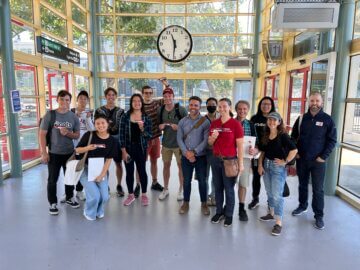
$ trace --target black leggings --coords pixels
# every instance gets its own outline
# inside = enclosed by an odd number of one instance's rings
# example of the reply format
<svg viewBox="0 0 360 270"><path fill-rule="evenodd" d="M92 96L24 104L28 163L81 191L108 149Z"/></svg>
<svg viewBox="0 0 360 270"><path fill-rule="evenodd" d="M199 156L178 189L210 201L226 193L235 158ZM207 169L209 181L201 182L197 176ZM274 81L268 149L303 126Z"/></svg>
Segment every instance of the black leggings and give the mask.
<svg viewBox="0 0 360 270"><path fill-rule="evenodd" d="M258 159L252 159L252 166L253 174L252 189L253 187L252 195L253 199L258 200L259 200L259 196L261 187L261 177L258 172Z"/></svg>
<svg viewBox="0 0 360 270"><path fill-rule="evenodd" d="M144 149L144 153L141 146L142 145L135 143L137 144L133 144L128 148L127 146L127 151L131 158L131 161L128 163L125 162L126 174L126 182L129 194L132 194L134 189L134 162L136 165L137 169L140 179L140 181L142 193L146 193L148 180L146 170L146 149Z"/></svg>

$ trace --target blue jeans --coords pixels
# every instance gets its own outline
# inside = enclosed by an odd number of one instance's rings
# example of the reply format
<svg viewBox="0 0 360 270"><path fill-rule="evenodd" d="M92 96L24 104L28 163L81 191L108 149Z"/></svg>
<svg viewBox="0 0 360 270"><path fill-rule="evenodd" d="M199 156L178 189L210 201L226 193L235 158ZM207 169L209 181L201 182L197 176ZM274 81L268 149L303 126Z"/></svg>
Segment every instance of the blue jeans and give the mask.
<svg viewBox="0 0 360 270"><path fill-rule="evenodd" d="M104 209L105 203L109 200L108 179L108 174L103 181L99 182L92 181L88 181L88 173L87 166L85 166L84 171L81 176L80 180L85 189L86 197L85 208L84 210L86 215L92 219L96 219L96 217L100 217L104 216Z"/></svg>
<svg viewBox="0 0 360 270"><path fill-rule="evenodd" d="M181 163L184 180L184 199L185 203L190 201L191 188L191 184L194 168L197 178L199 187L199 191L201 202L206 202L207 200L207 196L206 173L206 164L207 166L206 156L204 156L196 157L196 161L192 163L186 158L187 157L182 156Z"/></svg>
<svg viewBox="0 0 360 270"><path fill-rule="evenodd" d="M207 195L208 193L209 197L214 198L215 196L215 188L213 178L213 174L212 172L211 187L211 193L209 193L210 187L210 173L211 165L210 167L211 161L211 160L213 157L213 150L211 149L207 149L206 152L206 158L207 162L206 171L206 177L207 191Z"/></svg>
<svg viewBox="0 0 360 270"><path fill-rule="evenodd" d="M274 213L277 218L282 219L283 213L283 204L284 206L283 192L286 179L286 167L282 166L276 165L273 160L268 160L270 159L265 158L264 163L264 167L265 173L263 179L264 179L264 183L268 198L268 204L271 209L274 209Z"/></svg>
<svg viewBox="0 0 360 270"><path fill-rule="evenodd" d="M320 217L322 218L324 214L323 212L324 208L324 186L326 163L318 162L314 160L310 161L305 160L301 159L297 159L296 164L297 172L299 180L299 206L305 210L308 206L308 187L310 175L311 175L312 186L313 194L312 202L312 206L315 216L315 218Z"/></svg>
<svg viewBox="0 0 360 270"><path fill-rule="evenodd" d="M218 157L214 156L211 161L212 172L213 174L213 179L215 187L216 210L216 214L224 214L228 217L232 217L233 215L235 203L235 193L234 188L236 181L236 177L227 177L225 174L224 164L222 160ZM224 190L225 192L225 200L226 204L224 210Z"/></svg>

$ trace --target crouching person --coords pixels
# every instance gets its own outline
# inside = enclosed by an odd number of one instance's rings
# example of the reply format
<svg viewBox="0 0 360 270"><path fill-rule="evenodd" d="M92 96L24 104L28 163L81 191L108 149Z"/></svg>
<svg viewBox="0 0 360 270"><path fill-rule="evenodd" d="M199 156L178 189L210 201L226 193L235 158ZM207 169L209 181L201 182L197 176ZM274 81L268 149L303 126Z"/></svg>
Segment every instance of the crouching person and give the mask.
<svg viewBox="0 0 360 270"><path fill-rule="evenodd" d="M93 132L91 140L89 144L88 143L91 132L85 133L77 146L76 151L77 154L83 154L88 152L87 159L86 157L84 172L80 178L81 184L85 187L86 199L84 214L85 218L89 220L96 220L104 217L104 207L109 198L108 183L108 170L117 148L115 139L109 133L109 124L108 119L103 116L97 116L95 119L95 132ZM92 179L88 179L88 172L89 158L104 158L103 166L100 174Z"/></svg>

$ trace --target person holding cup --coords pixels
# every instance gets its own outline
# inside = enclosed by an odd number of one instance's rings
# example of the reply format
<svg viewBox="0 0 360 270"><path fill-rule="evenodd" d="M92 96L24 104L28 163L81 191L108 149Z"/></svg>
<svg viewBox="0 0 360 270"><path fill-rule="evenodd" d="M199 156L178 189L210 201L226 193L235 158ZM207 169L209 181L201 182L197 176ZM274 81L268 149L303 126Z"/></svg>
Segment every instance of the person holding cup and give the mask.
<svg viewBox="0 0 360 270"><path fill-rule="evenodd" d="M150 118L145 114L144 107L144 100L140 94L133 94L130 100L130 109L120 118L119 138L122 155L122 159L125 161L126 175L126 182L128 190L128 196L124 203L125 206L129 206L135 201L134 188L134 163L136 163L137 170L139 174L142 194L141 197L141 202L143 206L147 206L149 204L149 200L146 194L147 190L147 182L148 182L146 170L146 159L148 142L152 137L152 127Z"/></svg>

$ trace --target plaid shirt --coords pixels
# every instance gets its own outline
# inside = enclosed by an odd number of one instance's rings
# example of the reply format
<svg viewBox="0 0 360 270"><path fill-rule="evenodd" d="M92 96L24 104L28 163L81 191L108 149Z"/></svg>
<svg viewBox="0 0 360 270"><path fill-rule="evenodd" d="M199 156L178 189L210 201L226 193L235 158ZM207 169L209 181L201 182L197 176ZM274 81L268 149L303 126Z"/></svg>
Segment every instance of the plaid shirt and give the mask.
<svg viewBox="0 0 360 270"><path fill-rule="evenodd" d="M131 146L131 130L130 117L130 113L129 111L125 113L121 117L120 121L119 130L119 138L120 146L121 148L125 148L128 152ZM141 133L140 137L143 153L146 153L148 142L148 140L150 140L152 136L152 124L150 118L146 115L142 115L142 120L144 123L144 132Z"/></svg>
<svg viewBox="0 0 360 270"><path fill-rule="evenodd" d="M256 144L258 143L257 134L256 135L256 130L253 123L246 119L244 121L240 121L237 119L242 125L244 132L244 136L255 136L256 138Z"/></svg>

